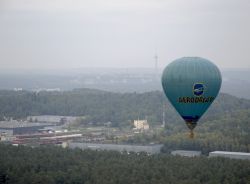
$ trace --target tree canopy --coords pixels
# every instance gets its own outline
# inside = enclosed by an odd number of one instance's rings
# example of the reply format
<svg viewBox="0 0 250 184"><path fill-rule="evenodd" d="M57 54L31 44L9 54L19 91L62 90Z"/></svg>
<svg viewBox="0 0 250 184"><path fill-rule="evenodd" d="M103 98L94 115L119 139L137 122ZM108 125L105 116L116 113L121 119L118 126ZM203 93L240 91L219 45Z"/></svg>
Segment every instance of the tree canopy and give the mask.
<svg viewBox="0 0 250 184"><path fill-rule="evenodd" d="M8 145L0 145L0 174L7 176L8 182L12 184L25 183L29 184L34 183L44 183L49 184L56 183L61 184L66 183L109 184L125 184L129 183L144 184L184 184L191 183L195 184L204 183L209 184L220 183L224 184L233 183L241 183L245 184L250 182L250 161L234 160L222 158L208 158L204 157L188 158L181 157L162 154L154 155L148 155L144 153L137 154L133 153L129 154L112 151L97 151L74 149L76 150L65 149L57 147L45 147L33 148L20 146L16 147Z"/></svg>

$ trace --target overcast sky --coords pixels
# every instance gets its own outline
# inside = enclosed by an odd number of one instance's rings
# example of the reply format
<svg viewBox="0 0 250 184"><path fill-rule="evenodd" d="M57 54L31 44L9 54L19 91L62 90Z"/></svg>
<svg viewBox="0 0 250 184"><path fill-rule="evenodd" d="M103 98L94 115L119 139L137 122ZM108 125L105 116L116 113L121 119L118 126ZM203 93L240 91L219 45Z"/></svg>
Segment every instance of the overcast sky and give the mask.
<svg viewBox="0 0 250 184"><path fill-rule="evenodd" d="M7 68L12 69L25 68L23 69L38 68L44 69L90 67L154 67L154 56L157 52L160 67L165 66L174 59L185 56L200 56L211 60L221 68L250 68L250 0L244 0L121 0L0 0L0 64L2 69Z"/></svg>

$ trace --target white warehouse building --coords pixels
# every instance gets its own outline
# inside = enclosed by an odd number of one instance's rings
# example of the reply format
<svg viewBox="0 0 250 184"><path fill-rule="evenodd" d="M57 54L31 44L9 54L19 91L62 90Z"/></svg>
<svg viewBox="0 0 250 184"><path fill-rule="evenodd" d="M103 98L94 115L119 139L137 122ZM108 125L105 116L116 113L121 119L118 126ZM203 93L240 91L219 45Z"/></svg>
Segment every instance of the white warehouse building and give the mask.
<svg viewBox="0 0 250 184"><path fill-rule="evenodd" d="M57 123L63 123L75 121L75 120L80 117L67 116L63 116L51 115L40 115L36 116L29 116L27 117L27 121L36 122L45 122L54 124Z"/></svg>
<svg viewBox="0 0 250 184"><path fill-rule="evenodd" d="M177 156L192 157L197 157L201 156L201 151L197 151L185 150L174 150L176 151L172 151L171 154L175 156L176 156L179 155Z"/></svg>
<svg viewBox="0 0 250 184"><path fill-rule="evenodd" d="M235 152L219 151L213 151L215 152L210 152L209 155L209 157L222 157L234 159L241 159L250 160L250 153L242 152Z"/></svg>

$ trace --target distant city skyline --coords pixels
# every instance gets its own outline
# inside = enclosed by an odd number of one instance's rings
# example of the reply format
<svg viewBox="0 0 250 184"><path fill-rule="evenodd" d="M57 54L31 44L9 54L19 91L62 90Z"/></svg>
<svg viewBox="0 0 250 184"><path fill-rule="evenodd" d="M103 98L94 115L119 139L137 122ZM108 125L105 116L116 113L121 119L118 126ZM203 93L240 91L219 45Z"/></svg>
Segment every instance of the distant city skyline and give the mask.
<svg viewBox="0 0 250 184"><path fill-rule="evenodd" d="M105 1L99 0L76 0L72 1L66 0L0 0L0 63L1 69L15 70L22 69L66 69L103 67L108 68L155 68L155 55L159 56L157 62L158 67L162 68L175 59L186 56L197 56L206 58L214 62L220 69L235 68L250 68L250 56L249 52L250 46L250 0L223 0L219 1L213 0L191 0L187 1L175 0L164 1L160 0L109 0Z"/></svg>

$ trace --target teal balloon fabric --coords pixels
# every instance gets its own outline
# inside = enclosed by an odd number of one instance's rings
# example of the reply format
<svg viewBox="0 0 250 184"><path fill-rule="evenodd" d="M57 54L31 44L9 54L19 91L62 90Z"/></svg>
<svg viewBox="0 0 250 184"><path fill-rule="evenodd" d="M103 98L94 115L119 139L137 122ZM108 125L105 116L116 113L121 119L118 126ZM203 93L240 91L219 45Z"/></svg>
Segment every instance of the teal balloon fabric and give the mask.
<svg viewBox="0 0 250 184"><path fill-rule="evenodd" d="M217 66L210 61L206 59L198 57L184 57L174 61L167 66L164 70L162 76L162 84L165 94L173 106L186 122L197 122L209 107L212 103L216 97L220 89L222 80L221 78L221 74Z"/></svg>

